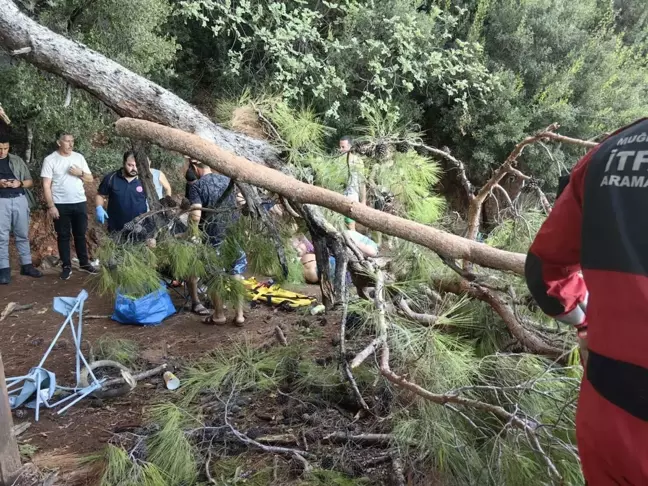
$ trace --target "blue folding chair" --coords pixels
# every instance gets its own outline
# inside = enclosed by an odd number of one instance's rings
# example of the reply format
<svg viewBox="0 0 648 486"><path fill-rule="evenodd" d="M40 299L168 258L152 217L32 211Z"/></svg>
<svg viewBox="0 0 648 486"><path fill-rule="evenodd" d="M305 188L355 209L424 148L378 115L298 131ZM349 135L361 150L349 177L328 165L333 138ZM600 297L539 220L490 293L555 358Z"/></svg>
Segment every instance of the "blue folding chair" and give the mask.
<svg viewBox="0 0 648 486"><path fill-rule="evenodd" d="M85 397L100 389L105 379L98 380L94 374L81 350L82 334L82 318L84 304L88 297L88 293L83 289L77 297L55 297L53 303L53 310L67 317L64 321L38 365L30 370L27 375L18 377L6 378L10 407L13 409L24 405L35 410L35 420L39 421L39 412L42 405L48 408L54 408L67 402L67 404L56 413L61 414ZM59 338L68 326L71 332L75 348L76 360L76 382L74 387L57 386L55 373L42 368L44 364ZM82 364L88 369L91 380L88 386L82 388L80 383ZM57 392L70 393L58 401L51 401ZM75 316L78 318L75 326Z"/></svg>

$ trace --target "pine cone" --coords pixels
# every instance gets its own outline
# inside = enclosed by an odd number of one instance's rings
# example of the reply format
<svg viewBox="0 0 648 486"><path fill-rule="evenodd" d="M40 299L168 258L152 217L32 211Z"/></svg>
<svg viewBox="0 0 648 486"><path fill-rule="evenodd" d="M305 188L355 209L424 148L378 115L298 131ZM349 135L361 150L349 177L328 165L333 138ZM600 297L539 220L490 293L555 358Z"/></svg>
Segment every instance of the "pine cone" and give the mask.
<svg viewBox="0 0 648 486"><path fill-rule="evenodd" d="M374 153L374 157L379 160L384 160L388 158L390 154L390 149L388 144L383 143L379 143L375 146Z"/></svg>
<svg viewBox="0 0 648 486"><path fill-rule="evenodd" d="M395 146L396 151L400 153L406 153L410 151L411 147L411 145L406 141L402 141L398 143Z"/></svg>
<svg viewBox="0 0 648 486"><path fill-rule="evenodd" d="M353 151L361 155L367 156L371 154L372 148L370 143L366 142L360 142L353 146Z"/></svg>

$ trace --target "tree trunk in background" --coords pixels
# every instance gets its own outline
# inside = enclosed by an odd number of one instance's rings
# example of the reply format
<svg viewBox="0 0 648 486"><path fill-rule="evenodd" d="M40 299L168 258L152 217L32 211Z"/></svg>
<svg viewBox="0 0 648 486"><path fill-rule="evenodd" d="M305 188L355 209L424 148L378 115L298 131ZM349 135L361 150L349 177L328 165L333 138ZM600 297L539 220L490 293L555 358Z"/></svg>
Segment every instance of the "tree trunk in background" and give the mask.
<svg viewBox="0 0 648 486"><path fill-rule="evenodd" d="M121 116L144 119L174 127L193 133L249 160L275 166L278 162L278 151L268 143L227 130L217 125L194 107L169 91L132 72L115 62L81 44L55 33L31 19L20 11L12 0L0 0L0 45L10 53L27 48L29 52L16 55L38 68L60 76L71 85L83 89L104 103Z"/></svg>
<svg viewBox="0 0 648 486"><path fill-rule="evenodd" d="M26 128L27 132L26 138L25 163L31 168L32 151L33 145L33 128L31 124L28 124Z"/></svg>
<svg viewBox="0 0 648 486"><path fill-rule="evenodd" d="M297 202L322 206L350 217L366 227L422 245L448 258L468 260L482 266L516 273L520 275L524 274L525 255L500 250L421 224L376 210L330 190L304 183L273 169L250 162L194 135L143 120L121 119L115 125L117 133L122 136L154 143L164 148L188 155L202 161L215 170L232 178L238 182L246 182L286 197Z"/></svg>

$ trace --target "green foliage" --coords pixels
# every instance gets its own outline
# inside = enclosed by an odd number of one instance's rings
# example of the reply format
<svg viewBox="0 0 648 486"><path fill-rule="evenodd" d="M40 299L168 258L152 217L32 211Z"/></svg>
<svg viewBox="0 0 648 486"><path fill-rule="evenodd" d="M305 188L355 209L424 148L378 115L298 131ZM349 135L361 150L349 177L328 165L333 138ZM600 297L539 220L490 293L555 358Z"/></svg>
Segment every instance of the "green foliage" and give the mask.
<svg viewBox="0 0 648 486"><path fill-rule="evenodd" d="M321 124L319 117L312 108L302 108L294 111L285 101L271 99L263 101L261 108L276 129L286 147L291 153L306 154L322 150L325 136L331 132L330 128Z"/></svg>
<svg viewBox="0 0 648 486"><path fill-rule="evenodd" d="M170 237L162 240L156 247L154 251L157 257L157 261L160 268L165 268L169 275L176 279L181 281L189 279L191 277L203 278L207 276L209 265L218 260L218 257L212 247L206 244L198 242L193 239L176 238Z"/></svg>
<svg viewBox="0 0 648 486"><path fill-rule="evenodd" d="M229 2L183 0L178 13L215 35L214 43L222 50L229 46L220 68L228 73L232 83L238 82L248 86L266 85L292 103L310 100L331 119L339 118L342 103L348 110L373 103L386 112L394 99L402 99L416 90L440 90L452 103L463 103L471 95L478 97L492 89L490 77L478 58L479 45L457 40L450 44L455 17L438 9L429 15L417 13L413 1L395 0L387 2L361 1L329 2L314 5L302 2L253 1L240 4L233 8Z"/></svg>
<svg viewBox="0 0 648 486"><path fill-rule="evenodd" d="M101 262L101 266L98 278L98 290L103 295L115 296L118 291L133 298L140 298L160 288L160 277L157 271L157 260L153 251L143 244L133 243L116 244L113 240L105 238L97 251L97 256Z"/></svg>
<svg viewBox="0 0 648 486"><path fill-rule="evenodd" d="M377 185L389 188L394 194L399 203L403 205L406 215L410 218L426 224L436 222L442 214L446 204L443 199L431 194L432 187L438 182L441 170L435 162L419 155L413 151L406 153L396 153L390 162L376 165L373 170L373 179Z"/></svg>
<svg viewBox="0 0 648 486"><path fill-rule="evenodd" d="M105 464L104 472L99 486L170 486L173 484L165 474L154 464L134 462L122 448L109 444L106 448L103 456L103 460Z"/></svg>
<svg viewBox="0 0 648 486"><path fill-rule="evenodd" d="M116 486L122 484L127 483L135 466L124 449L109 444L106 448L104 457L106 465L101 482L101 486Z"/></svg>
<svg viewBox="0 0 648 486"><path fill-rule="evenodd" d="M95 356L96 360L111 360L116 361L128 367L133 367L139 357L139 346L137 342L130 340L117 338L105 335L99 338L95 346Z"/></svg>
<svg viewBox="0 0 648 486"><path fill-rule="evenodd" d="M394 433L401 446L440 472L444 477L444 484L460 485L465 484L497 485L502 484L544 484L545 466L523 431L512 428L507 430L504 424L470 407L444 407L419 399L415 406L397 412ZM469 364L471 378L461 386L461 379L455 383L455 388L446 388L446 392L463 386L463 396L502 406L507 409L518 406L526 415L546 424L551 424L553 437L539 434L543 449L549 455L569 484L580 484L582 480L578 464L573 455L575 441L573 418L575 399L578 392L579 377L570 377L569 369L549 368L544 360L534 356L497 354ZM432 368L428 372L428 387L433 386L439 375L445 380L443 373Z"/></svg>
<svg viewBox="0 0 648 486"><path fill-rule="evenodd" d="M521 253L526 253L546 217L539 209L530 209L523 213L506 220L492 231L487 238L486 243L492 246L510 251Z"/></svg>
<svg viewBox="0 0 648 486"><path fill-rule="evenodd" d="M183 388L186 403L190 403L202 391L225 392L235 389L238 393L252 388L259 389L268 389L277 386L286 376L285 368L280 365L286 357L286 348L263 351L257 349L247 342L236 343L228 350L217 350L211 356L200 361L188 369Z"/></svg>
<svg viewBox="0 0 648 486"><path fill-rule="evenodd" d="M331 157L312 155L304 159L304 165L311 168L313 172L312 182L321 187L329 189L336 192L341 192L344 190L348 175L348 168L344 157Z"/></svg>
<svg viewBox="0 0 648 486"><path fill-rule="evenodd" d="M487 104L469 102L469 110L447 109L449 105L433 101L425 128L432 132L435 143L452 145L455 153L466 162L471 178L485 179L493 167L501 163L513 146L527 135L556 122L565 127L561 131L578 138L588 139L604 132L609 132L642 116L646 109L648 67L646 63L644 38L647 32L645 16L636 15L630 20L628 12L644 12L635 1L630 1L622 16L616 16L611 6L615 2L554 0L481 0L470 5L470 11L457 26L463 35L483 43L485 63L497 77L500 88L489 93ZM563 165L570 167L585 151L581 148L562 146L545 151L541 146L530 147L521 160L524 172L538 174L552 190Z"/></svg>
<svg viewBox="0 0 648 486"><path fill-rule="evenodd" d="M87 8L81 0L73 0L55 4L41 13L39 21L57 31L66 31L79 41L104 54L137 73L145 75L163 71L173 60L178 47L173 38L160 30L171 14L171 4L165 0L109 0L93 2L92 8Z"/></svg>
<svg viewBox="0 0 648 486"><path fill-rule="evenodd" d="M198 422L184 411L171 403L165 403L152 407L149 412L151 420L159 426L159 430L147 439L148 450L148 460L167 476L171 484L193 484L198 474L197 465L194 453L193 447L185 435L184 428Z"/></svg>
<svg viewBox="0 0 648 486"><path fill-rule="evenodd" d="M448 268L444 265L436 254L428 249L402 239L394 239L394 257L392 261L391 268L395 275L398 281L402 281L415 282L428 281L434 276L448 272Z"/></svg>
<svg viewBox="0 0 648 486"><path fill-rule="evenodd" d="M31 460L36 453L39 449L38 447L32 444L27 443L19 444L19 451L21 458L27 460Z"/></svg>

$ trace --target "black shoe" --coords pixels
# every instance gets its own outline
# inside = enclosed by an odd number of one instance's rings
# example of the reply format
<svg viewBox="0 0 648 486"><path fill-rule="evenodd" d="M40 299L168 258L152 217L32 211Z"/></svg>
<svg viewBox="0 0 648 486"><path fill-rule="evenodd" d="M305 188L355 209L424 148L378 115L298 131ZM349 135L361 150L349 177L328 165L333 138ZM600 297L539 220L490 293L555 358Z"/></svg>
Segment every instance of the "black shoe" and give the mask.
<svg viewBox="0 0 648 486"><path fill-rule="evenodd" d="M63 280L69 280L70 276L71 278L72 271L71 267L63 267L63 269L60 275L60 279Z"/></svg>
<svg viewBox="0 0 648 486"><path fill-rule="evenodd" d="M25 264L27 265L22 265L21 268L20 274L26 276L32 277L34 278L38 278L42 277L42 272L41 272L35 268L34 268L32 264Z"/></svg>
<svg viewBox="0 0 648 486"><path fill-rule="evenodd" d="M89 264L87 265L80 266L80 269L85 272L91 274L97 274L98 272L97 268L92 265Z"/></svg>
<svg viewBox="0 0 648 486"><path fill-rule="evenodd" d="M11 279L11 272L10 268L2 268L4 269L0 269L0 285L6 285L10 283Z"/></svg>

